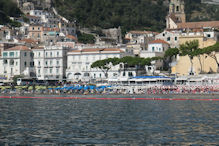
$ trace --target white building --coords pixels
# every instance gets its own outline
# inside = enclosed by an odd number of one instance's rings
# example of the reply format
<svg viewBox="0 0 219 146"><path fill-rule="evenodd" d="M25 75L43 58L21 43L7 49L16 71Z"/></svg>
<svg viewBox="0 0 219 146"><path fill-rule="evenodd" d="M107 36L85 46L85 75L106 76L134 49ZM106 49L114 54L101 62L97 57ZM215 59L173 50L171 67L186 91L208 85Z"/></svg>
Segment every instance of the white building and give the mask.
<svg viewBox="0 0 219 146"><path fill-rule="evenodd" d="M2 55L0 59L0 65L2 69L0 71L0 75L1 75L7 78L7 81L11 81L14 76L17 75L22 75L25 77L35 77L34 68L33 58L33 54L31 50L28 47L24 46L17 46L4 50L2 53Z"/></svg>
<svg viewBox="0 0 219 146"><path fill-rule="evenodd" d="M163 57L165 53L165 52L169 47L169 43L165 42L167 41L159 40L153 40L155 41L149 42L148 46L148 50L144 51L146 50L141 51L140 56L141 57L146 58L159 57ZM162 68L163 64L163 62L158 60L158 61L155 62L155 61L152 62L152 66L150 66L146 67L146 70L148 74L153 73L157 70L160 70Z"/></svg>
<svg viewBox="0 0 219 146"><path fill-rule="evenodd" d="M135 55L139 55L140 51L142 50L146 50L147 47L149 42L155 39L155 35L157 34L156 32L146 31L132 31L128 32L125 36L125 39L127 43L127 48L128 48L133 51Z"/></svg>
<svg viewBox="0 0 219 146"><path fill-rule="evenodd" d="M68 52L67 56L68 64L66 72L66 76L68 81L84 81L99 80L106 79L104 73L99 69L95 68L91 68L91 64L96 61L98 60L102 60L108 58L113 58L115 57L120 58L125 56L126 55L125 51L122 50L118 48L93 48L89 49L85 49ZM117 77L119 76L119 72L118 72L120 68L119 65L118 65L111 68L108 73L108 77L110 78Z"/></svg>
<svg viewBox="0 0 219 146"><path fill-rule="evenodd" d="M156 41L158 39L163 40L169 43L171 48L178 48L179 46L179 37L181 33L181 31L177 31L173 30L169 31L166 30L161 33L155 36Z"/></svg>
<svg viewBox="0 0 219 146"><path fill-rule="evenodd" d="M44 47L33 48L34 56L34 61L36 73L38 80L61 80L65 79L65 73L67 65L67 58L66 56L67 52L67 48L65 48L61 46L48 46Z"/></svg>

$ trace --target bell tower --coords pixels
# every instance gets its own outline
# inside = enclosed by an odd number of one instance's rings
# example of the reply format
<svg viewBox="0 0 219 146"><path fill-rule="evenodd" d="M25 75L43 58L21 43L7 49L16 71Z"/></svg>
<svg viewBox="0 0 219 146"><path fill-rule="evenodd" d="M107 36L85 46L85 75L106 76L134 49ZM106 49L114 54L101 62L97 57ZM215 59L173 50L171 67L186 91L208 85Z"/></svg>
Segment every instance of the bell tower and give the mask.
<svg viewBox="0 0 219 146"><path fill-rule="evenodd" d="M185 5L184 0L170 0L169 9L169 15L174 15L176 19L176 21L175 19L176 23L182 23L186 22L186 17L184 9Z"/></svg>

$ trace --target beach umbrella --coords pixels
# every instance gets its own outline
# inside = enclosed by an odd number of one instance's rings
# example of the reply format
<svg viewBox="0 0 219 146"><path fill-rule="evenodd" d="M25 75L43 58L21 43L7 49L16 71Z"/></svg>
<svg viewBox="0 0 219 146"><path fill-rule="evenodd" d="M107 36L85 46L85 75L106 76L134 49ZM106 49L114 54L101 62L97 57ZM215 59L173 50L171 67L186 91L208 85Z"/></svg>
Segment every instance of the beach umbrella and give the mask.
<svg viewBox="0 0 219 146"><path fill-rule="evenodd" d="M83 90L88 90L89 88L89 86L87 86L83 88L85 89Z"/></svg>
<svg viewBox="0 0 219 146"><path fill-rule="evenodd" d="M89 86L90 89L95 89L95 86Z"/></svg>
<svg viewBox="0 0 219 146"><path fill-rule="evenodd" d="M81 86L78 88L80 90L84 88L85 87Z"/></svg>

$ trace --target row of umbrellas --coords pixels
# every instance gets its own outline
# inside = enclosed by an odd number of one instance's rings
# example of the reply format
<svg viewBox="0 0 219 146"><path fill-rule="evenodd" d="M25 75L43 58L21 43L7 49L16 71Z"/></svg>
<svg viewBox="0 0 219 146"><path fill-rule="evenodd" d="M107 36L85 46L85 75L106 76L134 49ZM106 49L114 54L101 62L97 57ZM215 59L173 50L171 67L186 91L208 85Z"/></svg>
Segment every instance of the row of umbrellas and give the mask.
<svg viewBox="0 0 219 146"><path fill-rule="evenodd" d="M94 90L94 89L98 90L102 90L106 88L110 88L112 86L97 86L99 87L93 86L71 86L67 87L61 87L53 88L49 88L47 89L54 90L52 89L59 90Z"/></svg>

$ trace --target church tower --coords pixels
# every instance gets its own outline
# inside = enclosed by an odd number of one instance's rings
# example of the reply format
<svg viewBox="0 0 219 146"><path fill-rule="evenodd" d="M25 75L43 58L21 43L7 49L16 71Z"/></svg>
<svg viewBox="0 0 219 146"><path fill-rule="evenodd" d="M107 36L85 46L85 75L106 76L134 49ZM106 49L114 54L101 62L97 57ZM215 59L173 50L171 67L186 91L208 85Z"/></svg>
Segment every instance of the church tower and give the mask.
<svg viewBox="0 0 219 146"><path fill-rule="evenodd" d="M167 17L167 28L171 28L175 26L171 26L174 25L172 22L176 24L179 23L185 23L186 21L186 17L184 9L185 5L184 0L170 0L169 9L169 13Z"/></svg>

